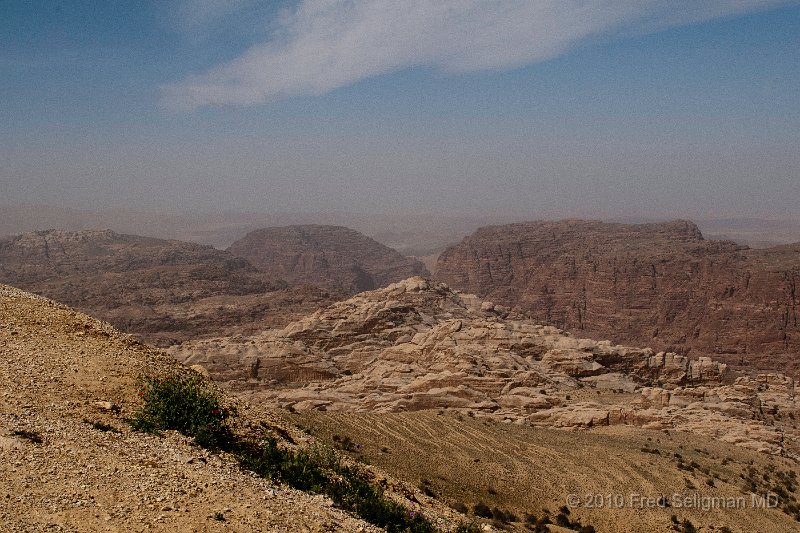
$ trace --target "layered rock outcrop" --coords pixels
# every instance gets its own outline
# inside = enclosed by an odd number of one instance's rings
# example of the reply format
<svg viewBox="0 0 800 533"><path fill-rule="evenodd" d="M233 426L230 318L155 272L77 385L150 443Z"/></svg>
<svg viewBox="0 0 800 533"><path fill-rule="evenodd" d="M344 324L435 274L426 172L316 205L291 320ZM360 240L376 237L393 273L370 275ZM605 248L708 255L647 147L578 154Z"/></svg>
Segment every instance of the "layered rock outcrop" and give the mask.
<svg viewBox="0 0 800 533"><path fill-rule="evenodd" d="M601 338L694 356L707 355L736 366L796 372L800 366L800 243L767 249L752 249L727 241L705 241L696 225L685 221L631 225L575 220L552 222L532 222L482 228L439 256L436 277L457 288L527 312L533 319L588 337Z"/></svg>
<svg viewBox="0 0 800 533"><path fill-rule="evenodd" d="M266 228L252 231L229 247L228 251L235 256L245 258L258 268L278 279L286 280L293 284L305 283L340 291L350 295L363 291L378 288L415 275L429 275L421 261L403 256L396 251L354 230L339 226L313 225L294 226Z"/></svg>
<svg viewBox="0 0 800 533"><path fill-rule="evenodd" d="M335 304L279 329L248 337L209 339L185 344L170 349L179 360L207 368L213 377L246 397L293 410L360 411L383 412L431 409L446 409L518 423L558 427L591 427L616 423L691 430L778 454L797 447L797 430L782 423L795 413L794 393L790 378L771 378L777 386L750 389L752 382L738 380L725 364L706 358L691 360L683 355L615 345L609 342L575 338L551 326L543 326L492 303L454 291L443 284L416 277ZM771 418L764 413L764 406L770 397L781 415Z"/></svg>
<svg viewBox="0 0 800 533"><path fill-rule="evenodd" d="M332 301L339 295L311 287L291 287L260 272L245 260L208 246L178 241L117 234L109 230L72 232L51 230L29 233L0 241L0 281L55 299L106 320L125 331L139 334L148 341L161 345L169 345L191 338L207 336L211 330L216 334L257 331L265 327L282 325Z"/></svg>

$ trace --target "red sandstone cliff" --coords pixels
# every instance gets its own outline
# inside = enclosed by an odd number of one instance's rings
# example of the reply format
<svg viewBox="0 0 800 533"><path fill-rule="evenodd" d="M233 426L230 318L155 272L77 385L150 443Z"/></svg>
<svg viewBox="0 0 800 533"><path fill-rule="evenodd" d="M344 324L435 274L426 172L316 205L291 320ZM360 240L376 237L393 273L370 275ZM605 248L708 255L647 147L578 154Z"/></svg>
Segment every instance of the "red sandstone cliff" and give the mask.
<svg viewBox="0 0 800 533"><path fill-rule="evenodd" d="M521 308L536 319L582 335L698 355L708 354L731 364L795 371L800 367L800 291L800 243L756 251L727 241L705 241L695 225L687 221L633 225L573 220L554 222L532 222L482 228L444 252L438 260L436 276L449 285L505 305Z"/></svg>

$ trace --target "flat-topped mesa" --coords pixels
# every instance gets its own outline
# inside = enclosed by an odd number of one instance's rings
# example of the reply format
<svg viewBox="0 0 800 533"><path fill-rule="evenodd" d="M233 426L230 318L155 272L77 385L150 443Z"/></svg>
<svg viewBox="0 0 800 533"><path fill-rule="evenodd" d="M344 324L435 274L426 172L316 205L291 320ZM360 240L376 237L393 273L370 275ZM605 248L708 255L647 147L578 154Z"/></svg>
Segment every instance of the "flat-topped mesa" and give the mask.
<svg viewBox="0 0 800 533"><path fill-rule="evenodd" d="M351 295L362 291L375 289L414 275L428 275L427 269L420 261L402 255L396 251L354 230L345 227L318 225L299 225L295 226L265 228L253 231L230 246L227 250L236 256L245 258L265 273L294 284L305 283L340 291Z"/></svg>
<svg viewBox="0 0 800 533"><path fill-rule="evenodd" d="M649 346L656 350L701 356L706 355L740 368L760 368L796 372L800 364L796 356L800 348L800 244L755 250L727 241L705 241L694 223L683 221L647 224L618 224L593 221L570 220L554 222L529 222L482 228L441 254L435 276L449 285L525 312L539 322L551 324L584 337L609 338L618 343Z"/></svg>

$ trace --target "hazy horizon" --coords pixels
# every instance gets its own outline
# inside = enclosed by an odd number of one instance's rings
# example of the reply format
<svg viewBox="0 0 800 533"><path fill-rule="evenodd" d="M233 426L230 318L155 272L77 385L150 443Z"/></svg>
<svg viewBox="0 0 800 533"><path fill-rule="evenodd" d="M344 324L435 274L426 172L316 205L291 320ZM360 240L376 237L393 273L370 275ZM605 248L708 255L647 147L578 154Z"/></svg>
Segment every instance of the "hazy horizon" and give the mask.
<svg viewBox="0 0 800 533"><path fill-rule="evenodd" d="M79 209L126 208L171 213L329 213L534 218L800 218L800 70L800 1L517 2L435 1L235 0L182 0L132 5L109 2L8 2L0 23L0 206L41 204Z"/></svg>
<svg viewBox="0 0 800 533"><path fill-rule="evenodd" d="M483 226L540 220L587 219L630 224L660 222L678 219L687 219L697 224L706 240L732 240L756 249L791 243L800 242L800 217L763 219L753 218L718 218L667 216L569 216L562 213L543 213L520 216L509 214L482 215L467 213L456 214L438 213L415 215L366 214L339 212L209 212L179 213L165 211L109 208L88 210L40 205L34 206L12 206L0 204L0 238L41 230L57 229L71 231L110 229L119 233L196 242L224 249L250 231L262 227L314 224L344 226L358 231L406 255L433 257L446 247L454 244Z"/></svg>

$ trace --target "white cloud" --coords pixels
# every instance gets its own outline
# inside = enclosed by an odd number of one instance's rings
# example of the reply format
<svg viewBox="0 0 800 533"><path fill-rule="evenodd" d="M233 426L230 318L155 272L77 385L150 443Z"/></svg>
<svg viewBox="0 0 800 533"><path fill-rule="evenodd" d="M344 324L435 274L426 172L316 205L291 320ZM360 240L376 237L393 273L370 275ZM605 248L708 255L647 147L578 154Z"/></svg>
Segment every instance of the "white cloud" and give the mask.
<svg viewBox="0 0 800 533"><path fill-rule="evenodd" d="M788 3L778 0L386 0L302 0L293 11L283 14L272 40L250 48L238 58L163 88L164 103L169 107L189 110L208 105L246 105L259 104L295 95L319 95L366 78L414 66L431 67L447 73L470 72L493 69L509 69L546 60L563 54L587 39L645 34L665 28L763 9ZM240 2L232 1L224 6L228 8Z"/></svg>
<svg viewBox="0 0 800 533"><path fill-rule="evenodd" d="M186 33L195 33L208 30L233 13L251 7L258 0L183 0L177 4L174 13L175 21L179 29Z"/></svg>

